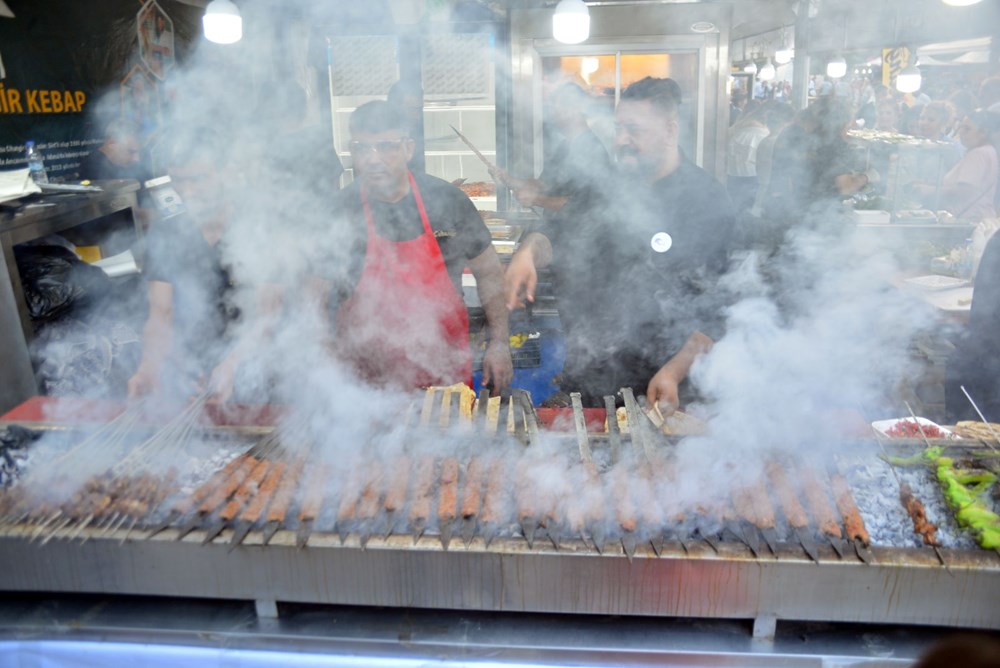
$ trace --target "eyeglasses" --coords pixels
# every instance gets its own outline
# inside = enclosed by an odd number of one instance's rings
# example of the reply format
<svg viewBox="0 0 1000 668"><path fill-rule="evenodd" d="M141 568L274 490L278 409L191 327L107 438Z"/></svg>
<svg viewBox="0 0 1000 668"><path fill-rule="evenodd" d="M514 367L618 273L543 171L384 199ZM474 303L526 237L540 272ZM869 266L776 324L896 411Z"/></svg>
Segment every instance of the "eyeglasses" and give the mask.
<svg viewBox="0 0 1000 668"><path fill-rule="evenodd" d="M394 140L385 140L373 143L364 143L356 141L349 142L348 147L351 153L355 155L364 155L373 152L377 154L386 156L398 154L402 148L404 142L408 141L407 137Z"/></svg>

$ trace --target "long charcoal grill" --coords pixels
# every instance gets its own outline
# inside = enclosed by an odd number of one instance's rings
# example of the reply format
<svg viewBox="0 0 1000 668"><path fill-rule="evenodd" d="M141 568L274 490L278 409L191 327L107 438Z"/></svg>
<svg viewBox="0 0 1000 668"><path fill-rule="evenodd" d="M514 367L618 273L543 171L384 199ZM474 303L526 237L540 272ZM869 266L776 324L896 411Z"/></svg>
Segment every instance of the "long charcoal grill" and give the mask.
<svg viewBox="0 0 1000 668"><path fill-rule="evenodd" d="M755 636L772 636L778 620L911 624L1000 629L1000 555L990 550L866 547L840 519L840 539L817 526L792 526L785 499L774 493L781 531L768 527L751 496L735 490L731 505L708 512L709 519L688 516L650 532L643 524L643 512L618 498L604 523L553 517L540 508L526 513L518 500L518 466L508 464L501 484L489 484L500 471L484 456L461 461L412 455L406 498L391 499L399 471L373 463L347 468L341 494L327 496L321 481L332 472L286 456L268 438L228 465L229 473L243 468L243 480L257 467L258 484L248 485L228 474L206 482L192 498L168 500L155 517L87 517L88 525L28 515L0 530L0 590L151 595L254 600L261 616L276 615L278 602L291 602L468 610L753 619ZM608 434L567 434L588 474L613 475L615 470L597 474L594 452L607 450L611 459L641 455L654 438L628 395L630 434L619 434L612 419ZM506 424L528 442L538 430L530 404L516 398L505 408ZM518 509L514 524L489 522L490 489L507 490ZM447 423L452 400L425 400L422 425ZM479 480L481 498L473 516L466 516L469 477ZM292 495L282 518L269 513L283 494ZM265 504L263 479L277 476ZM825 488L833 476L825 470L818 478ZM831 507L837 505L832 488L824 493ZM494 417L494 428L504 429L504 416ZM801 505L817 518L808 498ZM800 472L785 467L792 479Z"/></svg>

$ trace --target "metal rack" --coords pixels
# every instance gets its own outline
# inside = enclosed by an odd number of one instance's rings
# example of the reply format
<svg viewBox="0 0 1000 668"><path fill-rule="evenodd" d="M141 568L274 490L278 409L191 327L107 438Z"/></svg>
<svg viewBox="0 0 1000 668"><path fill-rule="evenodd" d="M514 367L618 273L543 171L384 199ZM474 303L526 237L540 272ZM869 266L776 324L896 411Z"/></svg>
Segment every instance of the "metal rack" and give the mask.
<svg viewBox="0 0 1000 668"><path fill-rule="evenodd" d="M851 141L864 155L866 168L877 170L883 183L876 189L882 199L882 206L876 207L891 212L893 222L913 224L934 224L938 222L936 215L922 216L905 213L926 210L933 212L938 209L939 192L943 178L949 167L947 158L949 143L911 137L895 139L895 135L854 131L848 134ZM908 184L918 181L935 185L935 193L921 203L909 191Z"/></svg>

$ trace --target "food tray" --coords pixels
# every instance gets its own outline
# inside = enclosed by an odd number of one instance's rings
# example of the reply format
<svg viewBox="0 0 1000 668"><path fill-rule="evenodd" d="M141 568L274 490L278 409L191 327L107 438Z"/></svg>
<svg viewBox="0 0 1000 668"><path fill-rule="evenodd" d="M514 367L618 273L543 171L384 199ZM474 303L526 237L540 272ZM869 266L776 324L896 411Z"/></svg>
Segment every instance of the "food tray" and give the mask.
<svg viewBox="0 0 1000 668"><path fill-rule="evenodd" d="M891 438L906 438L906 437L894 435L890 433L894 427L903 422L912 422L914 418L898 418L872 422L871 427L884 436ZM959 439L960 437L952 431L939 425L932 421L922 417L916 417L917 423L926 428L935 428L941 432L942 436L927 434L927 438L944 438ZM919 433L912 438L921 438Z"/></svg>
<svg viewBox="0 0 1000 668"><path fill-rule="evenodd" d="M882 224L888 225L891 221L891 212L883 210L869 210L855 209L854 214L855 218L858 223L867 225Z"/></svg>
<svg viewBox="0 0 1000 668"><path fill-rule="evenodd" d="M910 223L929 224L938 222L938 217L935 212L928 210L902 210L895 212L894 216L897 223Z"/></svg>
<svg viewBox="0 0 1000 668"><path fill-rule="evenodd" d="M523 230L523 226L508 223L501 219L487 219L485 223L494 241L508 241L517 242L521 237Z"/></svg>
<svg viewBox="0 0 1000 668"><path fill-rule="evenodd" d="M969 280L954 277L939 275L928 275L904 279L904 283L909 286L927 290L941 290L962 287L969 285Z"/></svg>

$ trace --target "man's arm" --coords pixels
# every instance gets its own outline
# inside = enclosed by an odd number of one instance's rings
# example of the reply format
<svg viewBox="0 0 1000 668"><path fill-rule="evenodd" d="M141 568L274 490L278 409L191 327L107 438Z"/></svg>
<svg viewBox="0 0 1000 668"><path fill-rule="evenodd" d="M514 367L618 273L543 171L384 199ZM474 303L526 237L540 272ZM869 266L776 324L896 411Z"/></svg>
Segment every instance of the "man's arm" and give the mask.
<svg viewBox="0 0 1000 668"><path fill-rule="evenodd" d="M498 167L494 167L490 171L491 176L498 182L512 190L515 197L523 207L540 207L548 211L554 212L559 210L568 202L568 197L547 195L545 183L539 179L521 179L513 177L504 170Z"/></svg>
<svg viewBox="0 0 1000 668"><path fill-rule="evenodd" d="M537 270L548 266L552 259L552 248L549 239L541 233L531 233L526 237L518 251L512 258L504 277L504 290L507 309L523 308L526 302L534 302L537 283Z"/></svg>
<svg viewBox="0 0 1000 668"><path fill-rule="evenodd" d="M149 314L143 331L142 342L142 359L136 372L128 381L128 396L132 398L139 397L155 392L159 387L163 363L172 346L173 338L173 286L169 283L155 280L148 283Z"/></svg>
<svg viewBox="0 0 1000 668"><path fill-rule="evenodd" d="M270 340L282 306L284 287L276 284L266 284L256 288L256 310L252 324L229 353L211 372L209 387L212 393L212 402L226 403L232 396L235 372L250 352L259 349L259 345Z"/></svg>
<svg viewBox="0 0 1000 668"><path fill-rule="evenodd" d="M469 266L476 281L478 293L486 315L490 341L484 357L482 386L488 385L491 381L495 394L509 386L512 378L512 365L509 348L508 316L504 300L504 273L494 247L490 246L475 258L469 260Z"/></svg>
<svg viewBox="0 0 1000 668"><path fill-rule="evenodd" d="M327 279L315 276L309 276L305 282L304 298L310 317L306 320L313 325L312 338L320 343L321 348L333 357L335 336L334 329L335 324L330 315L329 303L333 287L333 282Z"/></svg>
<svg viewBox="0 0 1000 668"><path fill-rule="evenodd" d="M664 415L672 414L679 406L679 397L678 388L681 383L688 375L696 359L701 355L710 351L714 343L712 339L700 331L695 331L688 338L678 353L665 363L649 382L646 392L647 402L650 406L659 405Z"/></svg>
<svg viewBox="0 0 1000 668"><path fill-rule="evenodd" d="M569 198L564 196L560 196L546 195L544 185L540 182L535 183L531 183L522 187L514 188L514 196L522 206L529 207L540 207L548 211L553 212L559 211L567 202Z"/></svg>

